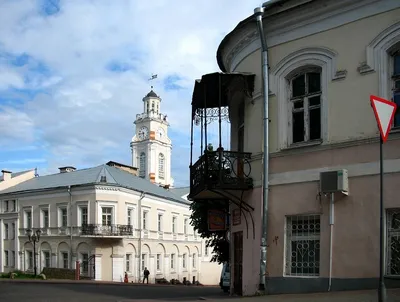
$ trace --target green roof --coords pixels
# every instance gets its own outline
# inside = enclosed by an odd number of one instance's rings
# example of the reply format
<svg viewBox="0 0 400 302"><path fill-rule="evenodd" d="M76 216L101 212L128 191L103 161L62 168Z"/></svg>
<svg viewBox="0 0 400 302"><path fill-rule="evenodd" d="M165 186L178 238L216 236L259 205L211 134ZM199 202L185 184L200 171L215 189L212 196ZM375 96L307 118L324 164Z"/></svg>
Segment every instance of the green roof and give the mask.
<svg viewBox="0 0 400 302"><path fill-rule="evenodd" d="M131 189L139 192L143 192L154 196L171 200L185 204L190 204L178 195L177 195L170 191L139 177L115 167L112 167L105 164L99 166L70 172L60 173L36 177L4 190L0 191L0 196L7 194L14 194L53 189L62 187L95 184L111 185ZM102 175L106 177L105 182L101 182Z"/></svg>

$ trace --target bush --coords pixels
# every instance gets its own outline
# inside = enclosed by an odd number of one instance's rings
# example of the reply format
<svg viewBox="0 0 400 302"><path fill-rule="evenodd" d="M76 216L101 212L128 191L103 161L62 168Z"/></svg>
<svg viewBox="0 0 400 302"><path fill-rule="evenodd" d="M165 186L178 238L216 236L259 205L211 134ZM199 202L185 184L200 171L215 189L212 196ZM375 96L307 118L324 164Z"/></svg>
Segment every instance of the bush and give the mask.
<svg viewBox="0 0 400 302"><path fill-rule="evenodd" d="M42 272L48 279L65 279L74 280L75 278L75 269L54 268L44 268Z"/></svg>

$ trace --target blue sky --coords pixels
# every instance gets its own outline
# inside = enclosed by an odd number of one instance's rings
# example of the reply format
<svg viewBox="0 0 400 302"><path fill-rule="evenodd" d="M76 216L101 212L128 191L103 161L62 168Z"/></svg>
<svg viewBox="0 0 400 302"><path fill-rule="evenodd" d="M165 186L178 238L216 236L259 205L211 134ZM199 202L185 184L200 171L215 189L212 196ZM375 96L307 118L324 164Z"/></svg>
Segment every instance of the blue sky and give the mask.
<svg viewBox="0 0 400 302"><path fill-rule="evenodd" d="M81 168L97 165L112 160L130 164L130 151L129 144L134 132L133 122L136 115L142 111L142 98L150 89L150 85L154 85L154 89L162 98L161 111L168 115L170 123L169 135L173 142L172 171L176 186L187 185L190 144L190 104L194 81L203 74L218 70L215 57L217 47L224 36L235 27L237 23L251 14L260 1L249 0L189 1L174 0L174 5L164 0L152 1L28 0L0 0L0 169L18 171L37 167L40 175L56 173L59 166L71 165ZM154 74L158 74L158 78L150 84L148 79ZM225 141L229 136L228 130L224 130Z"/></svg>

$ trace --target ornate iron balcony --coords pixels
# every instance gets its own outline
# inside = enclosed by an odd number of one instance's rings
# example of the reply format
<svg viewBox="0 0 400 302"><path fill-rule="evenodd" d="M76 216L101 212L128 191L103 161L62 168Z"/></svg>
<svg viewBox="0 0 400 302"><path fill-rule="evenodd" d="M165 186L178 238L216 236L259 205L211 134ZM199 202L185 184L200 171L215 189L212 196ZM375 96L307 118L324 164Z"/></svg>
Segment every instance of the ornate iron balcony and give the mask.
<svg viewBox="0 0 400 302"><path fill-rule="evenodd" d="M126 236L133 236L133 230L134 232L133 226L129 225L111 225L91 224L86 224L81 226L81 235L86 236L104 236L108 237L108 236L112 237L115 236L119 237Z"/></svg>
<svg viewBox="0 0 400 302"><path fill-rule="evenodd" d="M251 153L218 150L216 151L206 151L193 166L190 167L190 191L189 198L196 199L200 193L211 190L211 191L236 190L250 190L253 186L253 181L250 175L251 171L251 167L250 163Z"/></svg>

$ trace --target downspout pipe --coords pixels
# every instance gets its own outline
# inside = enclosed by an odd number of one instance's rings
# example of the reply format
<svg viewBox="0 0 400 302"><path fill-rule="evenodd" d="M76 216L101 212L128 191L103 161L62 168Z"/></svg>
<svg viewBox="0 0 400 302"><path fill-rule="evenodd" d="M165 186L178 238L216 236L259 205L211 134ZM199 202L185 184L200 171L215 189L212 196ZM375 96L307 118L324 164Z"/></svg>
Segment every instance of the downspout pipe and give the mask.
<svg viewBox="0 0 400 302"><path fill-rule="evenodd" d="M141 276L140 278L141 272L141 264L142 244L142 220L141 207L142 209L141 202L144 197L145 197L145 193L143 192L142 191L139 199L138 202L138 216L137 214L138 220L138 228L139 232L138 245L138 254L139 252L137 271L138 269L138 281L140 284Z"/></svg>
<svg viewBox="0 0 400 302"><path fill-rule="evenodd" d="M267 247L268 229L268 204L269 182L269 109L268 111L269 103L269 85L268 62L268 49L262 21L264 11L264 7L258 7L254 9L254 14L260 38L262 59L262 72L263 104L263 182L262 209L261 241L260 248L261 252L260 259L260 269L259 290L266 291L267 279Z"/></svg>
<svg viewBox="0 0 400 302"><path fill-rule="evenodd" d="M70 229L70 257L69 255L70 261L70 268L73 269L74 267L72 262L73 246L72 248L73 240L73 234L72 217L72 210L73 212L72 205L72 198L71 187L69 184L68 188L69 198L69 211Z"/></svg>

